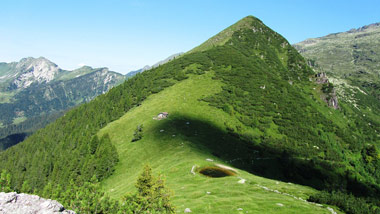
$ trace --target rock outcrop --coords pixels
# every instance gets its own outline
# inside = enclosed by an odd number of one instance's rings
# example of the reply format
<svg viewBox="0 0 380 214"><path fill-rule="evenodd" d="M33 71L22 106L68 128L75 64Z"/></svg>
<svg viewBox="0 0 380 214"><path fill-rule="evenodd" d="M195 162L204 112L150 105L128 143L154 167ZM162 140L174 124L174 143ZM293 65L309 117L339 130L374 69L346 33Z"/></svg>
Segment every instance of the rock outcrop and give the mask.
<svg viewBox="0 0 380 214"><path fill-rule="evenodd" d="M22 193L18 194L15 192L8 193L0 192L0 214L59 214L57 213L66 214L75 214L75 212L70 210L65 210L62 204L54 200L42 198L36 195L30 195Z"/></svg>
<svg viewBox="0 0 380 214"><path fill-rule="evenodd" d="M325 84L329 83L329 81L327 77L326 73L322 72L323 73L318 73L314 76L316 77L316 82L319 84Z"/></svg>
<svg viewBox="0 0 380 214"><path fill-rule="evenodd" d="M335 89L331 83L330 83L326 74L327 73L321 72L323 73L317 73L315 76L316 79L315 80L317 84L323 84L322 89L323 93L324 93L321 97L327 104L330 107L335 109L339 109L338 100Z"/></svg>
<svg viewBox="0 0 380 214"><path fill-rule="evenodd" d="M34 83L40 83L44 82L47 83L51 81L62 71L57 65L43 57L35 59L35 58L30 57L22 59L16 66L17 75L10 88L16 89L21 88L27 88Z"/></svg>
<svg viewBox="0 0 380 214"><path fill-rule="evenodd" d="M324 101L325 99L325 101L328 105L330 107L335 109L339 109L338 100L336 93L336 91L334 87L331 92L325 96Z"/></svg>

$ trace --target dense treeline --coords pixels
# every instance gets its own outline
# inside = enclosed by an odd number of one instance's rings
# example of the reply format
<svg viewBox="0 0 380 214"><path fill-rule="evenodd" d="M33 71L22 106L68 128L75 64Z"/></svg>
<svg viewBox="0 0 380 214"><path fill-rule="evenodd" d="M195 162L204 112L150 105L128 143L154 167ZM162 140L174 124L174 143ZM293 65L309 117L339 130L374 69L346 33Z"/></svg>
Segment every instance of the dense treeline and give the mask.
<svg viewBox="0 0 380 214"><path fill-rule="evenodd" d="M367 198L355 197L354 195L345 193L338 191L327 192L323 191L319 193L310 197L309 200L310 201L323 204L329 204L337 206L341 208L345 213L350 214L375 214L380 212L380 209L378 200L373 198Z"/></svg>

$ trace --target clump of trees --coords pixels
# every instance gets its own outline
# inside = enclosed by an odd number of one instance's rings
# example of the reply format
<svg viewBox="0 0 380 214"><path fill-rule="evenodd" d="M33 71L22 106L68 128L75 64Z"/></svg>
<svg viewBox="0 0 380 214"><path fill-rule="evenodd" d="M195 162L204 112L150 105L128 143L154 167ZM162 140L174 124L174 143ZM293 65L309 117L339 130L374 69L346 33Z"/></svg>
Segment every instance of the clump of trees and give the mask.
<svg viewBox="0 0 380 214"><path fill-rule="evenodd" d="M143 135L143 124L139 125L138 125L135 130L133 136L132 140L130 141L134 142L139 140L142 139Z"/></svg>
<svg viewBox="0 0 380 214"><path fill-rule="evenodd" d="M375 200L368 198L363 198L355 197L354 195L346 193L339 191L335 191L329 192L323 191L315 195L309 197L308 201L324 204L328 204L337 206L343 211L348 214L376 214L380 212L380 205L377 200L377 206Z"/></svg>

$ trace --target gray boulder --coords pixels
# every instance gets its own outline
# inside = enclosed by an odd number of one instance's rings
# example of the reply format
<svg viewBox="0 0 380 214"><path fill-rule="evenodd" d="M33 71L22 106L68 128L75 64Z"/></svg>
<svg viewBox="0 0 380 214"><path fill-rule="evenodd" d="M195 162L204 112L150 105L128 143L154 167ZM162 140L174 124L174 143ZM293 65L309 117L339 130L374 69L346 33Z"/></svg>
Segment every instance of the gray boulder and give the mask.
<svg viewBox="0 0 380 214"><path fill-rule="evenodd" d="M8 193L0 192L0 214L59 214L57 213L66 214L75 214L75 212L70 210L65 210L62 204L54 200L42 198L36 195L30 195L22 193L18 194L15 192Z"/></svg>

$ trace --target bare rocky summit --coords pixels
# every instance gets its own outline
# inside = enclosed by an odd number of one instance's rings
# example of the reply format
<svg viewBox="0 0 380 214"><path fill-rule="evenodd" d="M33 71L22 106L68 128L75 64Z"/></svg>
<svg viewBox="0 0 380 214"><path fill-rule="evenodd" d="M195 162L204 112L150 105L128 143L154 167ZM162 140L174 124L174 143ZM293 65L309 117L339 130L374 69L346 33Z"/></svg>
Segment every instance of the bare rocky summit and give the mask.
<svg viewBox="0 0 380 214"><path fill-rule="evenodd" d="M15 192L8 193L0 192L0 214L59 214L57 213L66 214L75 214L75 212L70 210L65 210L62 204L54 200L42 198L36 195L30 195L22 193L19 194Z"/></svg>

